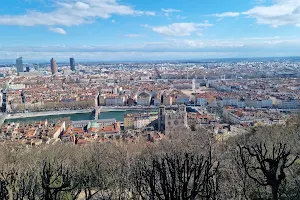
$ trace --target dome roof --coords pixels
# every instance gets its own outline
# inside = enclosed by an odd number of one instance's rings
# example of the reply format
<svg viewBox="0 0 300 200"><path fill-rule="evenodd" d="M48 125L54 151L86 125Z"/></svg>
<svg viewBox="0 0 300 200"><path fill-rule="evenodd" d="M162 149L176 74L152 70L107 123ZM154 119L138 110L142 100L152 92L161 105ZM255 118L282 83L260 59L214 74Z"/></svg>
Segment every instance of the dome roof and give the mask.
<svg viewBox="0 0 300 200"><path fill-rule="evenodd" d="M96 122L89 122L88 127L87 125L88 130L90 128L99 128L99 124Z"/></svg>
<svg viewBox="0 0 300 200"><path fill-rule="evenodd" d="M143 92L139 94L138 97L141 98L146 98L150 97L150 93L149 95L147 92Z"/></svg>

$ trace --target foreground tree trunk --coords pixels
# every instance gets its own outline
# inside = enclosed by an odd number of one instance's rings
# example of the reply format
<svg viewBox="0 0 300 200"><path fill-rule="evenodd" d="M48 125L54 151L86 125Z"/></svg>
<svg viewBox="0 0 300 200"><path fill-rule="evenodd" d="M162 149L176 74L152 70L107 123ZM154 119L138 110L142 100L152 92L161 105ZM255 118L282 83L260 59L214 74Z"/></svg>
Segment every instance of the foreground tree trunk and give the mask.
<svg viewBox="0 0 300 200"><path fill-rule="evenodd" d="M272 193L272 200L278 200L279 196L279 189L282 183L286 178L285 169L289 168L298 159L298 155L292 155L290 150L287 150L286 144L278 144L273 144L273 146L268 148L266 144L257 144L250 146L244 146L238 145L238 160L240 160L240 164L244 169L248 177L253 180L261 186L270 186ZM271 148L271 150L268 149Z"/></svg>
<svg viewBox="0 0 300 200"><path fill-rule="evenodd" d="M204 156L194 155L190 153L183 153L171 155L167 154L160 157L154 157L147 165L147 161L143 161L139 162L134 170L134 179L133 181L136 189L139 195L142 199L149 199L176 200L189 200L201 198L206 199L216 199L216 195L218 188L218 182L217 178L219 162L212 162L211 151L207 157Z"/></svg>
<svg viewBox="0 0 300 200"><path fill-rule="evenodd" d="M50 162L44 162L43 167L41 174L42 187L45 200L51 200L60 199L59 196L62 192L67 192L72 191L75 187L73 183L72 182L72 177L70 172L69 169L61 164L58 164L56 167L55 164L50 164Z"/></svg>

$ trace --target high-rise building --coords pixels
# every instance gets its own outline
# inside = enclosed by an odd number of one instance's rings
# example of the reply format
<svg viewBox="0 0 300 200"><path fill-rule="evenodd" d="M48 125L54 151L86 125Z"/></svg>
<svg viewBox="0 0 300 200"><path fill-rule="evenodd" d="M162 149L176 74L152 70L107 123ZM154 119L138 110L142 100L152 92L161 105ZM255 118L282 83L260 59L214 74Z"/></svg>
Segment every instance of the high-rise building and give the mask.
<svg viewBox="0 0 300 200"><path fill-rule="evenodd" d="M37 71L39 70L39 64L34 64L34 68L36 72Z"/></svg>
<svg viewBox="0 0 300 200"><path fill-rule="evenodd" d="M30 66L26 66L26 72L30 72Z"/></svg>
<svg viewBox="0 0 300 200"><path fill-rule="evenodd" d="M18 57L20 58L16 59L16 64L17 72L19 75L19 72L24 72L23 62L22 57Z"/></svg>
<svg viewBox="0 0 300 200"><path fill-rule="evenodd" d="M192 81L192 90L195 94L196 90L196 80L194 78Z"/></svg>
<svg viewBox="0 0 300 200"><path fill-rule="evenodd" d="M75 71L76 69L75 63L75 59L74 58L70 58L70 66L72 71Z"/></svg>
<svg viewBox="0 0 300 200"><path fill-rule="evenodd" d="M50 62L51 64L51 70L52 74L54 74L58 72L57 63L56 65L56 61L53 57Z"/></svg>

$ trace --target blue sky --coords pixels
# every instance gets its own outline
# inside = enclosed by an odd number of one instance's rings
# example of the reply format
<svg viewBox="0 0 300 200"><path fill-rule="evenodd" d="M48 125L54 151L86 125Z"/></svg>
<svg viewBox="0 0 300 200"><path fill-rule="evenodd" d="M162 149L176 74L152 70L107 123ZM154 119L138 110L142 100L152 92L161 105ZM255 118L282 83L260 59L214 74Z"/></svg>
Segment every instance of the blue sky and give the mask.
<svg viewBox="0 0 300 200"><path fill-rule="evenodd" d="M300 56L300 0L165 0L18 0L2 0L2 5L0 9L0 59L14 59L18 56L23 56L25 60L46 60L54 57L59 61L63 61L72 56L80 60L137 60L192 59L238 57L289 56Z"/></svg>

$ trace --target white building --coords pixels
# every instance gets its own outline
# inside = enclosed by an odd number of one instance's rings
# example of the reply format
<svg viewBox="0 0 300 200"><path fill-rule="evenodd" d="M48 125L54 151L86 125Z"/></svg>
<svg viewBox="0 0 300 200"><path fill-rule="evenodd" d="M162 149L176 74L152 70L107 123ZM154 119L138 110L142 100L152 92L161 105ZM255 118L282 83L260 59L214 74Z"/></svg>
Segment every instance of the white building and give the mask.
<svg viewBox="0 0 300 200"><path fill-rule="evenodd" d="M265 108L269 108L273 106L272 100L262 100L261 103L262 107Z"/></svg>
<svg viewBox="0 0 300 200"><path fill-rule="evenodd" d="M134 124L134 128L136 129L140 129L145 127L151 123L149 117L143 116L135 118Z"/></svg>
<svg viewBox="0 0 300 200"><path fill-rule="evenodd" d="M244 101L246 102L245 103L247 107L260 108L262 108L262 102L260 101L248 99Z"/></svg>
<svg viewBox="0 0 300 200"><path fill-rule="evenodd" d="M206 98L197 98L196 103L198 106L206 106L208 103L208 99Z"/></svg>
<svg viewBox="0 0 300 200"><path fill-rule="evenodd" d="M149 106L151 101L151 97L149 93L145 92L140 93L137 97L137 104L140 105L145 106Z"/></svg>
<svg viewBox="0 0 300 200"><path fill-rule="evenodd" d="M237 105L236 103L237 108L245 108L246 106L245 101L237 101Z"/></svg>
<svg viewBox="0 0 300 200"><path fill-rule="evenodd" d="M190 97L186 95L185 95L181 94L183 95L178 95L176 98L175 103L178 104L189 104L190 102Z"/></svg>
<svg viewBox="0 0 300 200"><path fill-rule="evenodd" d="M292 100L283 100L278 104L278 108L283 109L296 109L297 107L296 102L295 102Z"/></svg>
<svg viewBox="0 0 300 200"><path fill-rule="evenodd" d="M237 99L233 98L223 98L222 100L223 106L237 106Z"/></svg>
<svg viewBox="0 0 300 200"><path fill-rule="evenodd" d="M9 87L10 90L18 90L25 89L26 88L25 84L10 84Z"/></svg>
<svg viewBox="0 0 300 200"><path fill-rule="evenodd" d="M123 106L125 103L125 98L124 96L120 96L118 97L109 97L105 98L105 105L108 106Z"/></svg>

